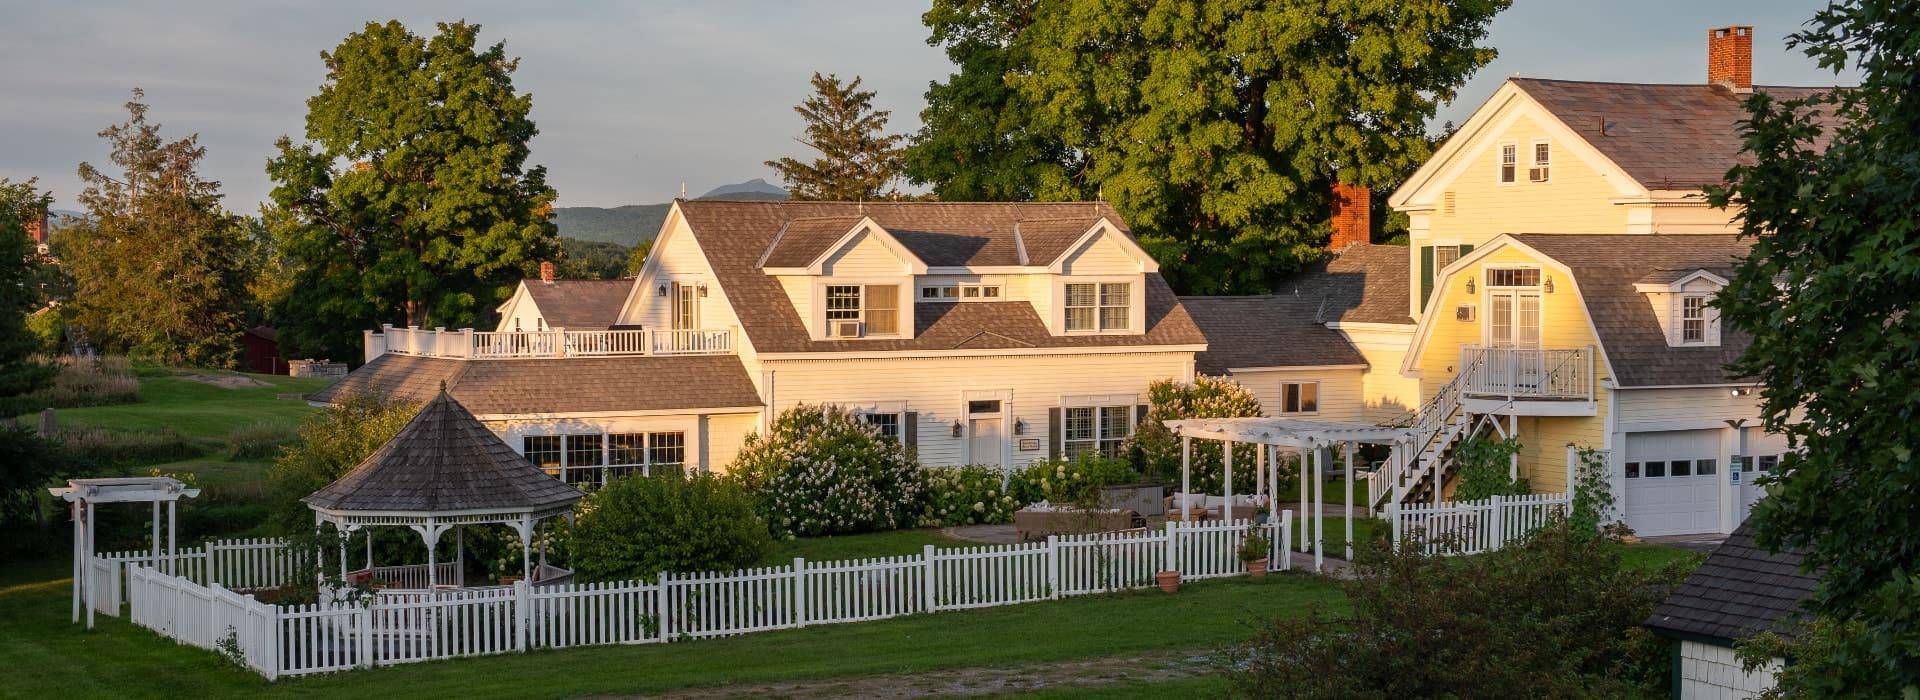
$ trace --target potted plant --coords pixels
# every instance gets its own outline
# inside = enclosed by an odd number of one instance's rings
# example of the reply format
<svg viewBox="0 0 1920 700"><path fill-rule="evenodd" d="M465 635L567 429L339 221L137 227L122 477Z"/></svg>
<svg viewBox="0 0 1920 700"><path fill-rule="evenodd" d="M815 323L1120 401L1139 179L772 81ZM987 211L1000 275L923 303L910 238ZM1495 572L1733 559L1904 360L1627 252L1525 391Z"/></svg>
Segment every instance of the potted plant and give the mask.
<svg viewBox="0 0 1920 700"><path fill-rule="evenodd" d="M1250 532L1243 542L1239 552L1239 558L1245 565L1250 575L1257 578L1265 576L1268 568L1271 543L1262 532L1256 529Z"/></svg>
<svg viewBox="0 0 1920 700"><path fill-rule="evenodd" d="M1181 580L1181 575L1179 571L1171 570L1163 570L1156 573L1155 579L1158 586L1161 590L1167 593L1176 593L1179 588Z"/></svg>

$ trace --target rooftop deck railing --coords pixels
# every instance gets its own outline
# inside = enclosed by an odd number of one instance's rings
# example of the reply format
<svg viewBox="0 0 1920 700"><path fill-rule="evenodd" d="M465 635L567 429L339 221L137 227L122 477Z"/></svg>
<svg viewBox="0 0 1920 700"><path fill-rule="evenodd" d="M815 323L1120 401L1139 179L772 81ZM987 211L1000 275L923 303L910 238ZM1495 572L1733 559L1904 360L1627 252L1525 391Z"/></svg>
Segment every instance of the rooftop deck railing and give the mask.
<svg viewBox="0 0 1920 700"><path fill-rule="evenodd" d="M621 356L721 355L734 353L732 329L660 329L571 331L563 329L526 332L485 332L469 329L447 330L443 328L426 329L383 325L379 332L367 331L364 338L367 361L386 354L464 359L511 359Z"/></svg>
<svg viewBox="0 0 1920 700"><path fill-rule="evenodd" d="M1594 396L1594 354L1591 348L1568 348L1560 349L1515 347L1462 346L1461 366L1465 381L1460 390L1467 396L1524 399L1578 399L1591 401Z"/></svg>

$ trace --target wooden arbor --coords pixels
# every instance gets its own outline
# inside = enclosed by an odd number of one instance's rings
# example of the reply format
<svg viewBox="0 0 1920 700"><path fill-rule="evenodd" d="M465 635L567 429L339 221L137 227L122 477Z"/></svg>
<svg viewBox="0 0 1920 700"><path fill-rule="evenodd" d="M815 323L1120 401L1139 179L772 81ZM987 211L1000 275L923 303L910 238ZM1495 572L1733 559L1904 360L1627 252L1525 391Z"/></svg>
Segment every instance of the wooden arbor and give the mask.
<svg viewBox="0 0 1920 700"><path fill-rule="evenodd" d="M98 578L90 560L94 557L96 505L107 503L150 503L152 507L150 564L154 569L175 572L174 559L177 553L177 504L180 499L196 497L201 491L170 477L81 478L69 480L67 487L50 488L49 493L69 503L74 530L73 622L79 623L83 599L89 601L86 606L87 628L93 628L95 609L93 603ZM161 552L161 503L167 504L167 545L165 558Z"/></svg>
<svg viewBox="0 0 1920 700"><path fill-rule="evenodd" d="M444 533L471 525L501 524L513 527L523 542L523 575L530 583L535 580L531 551L535 525L550 517L571 517L573 505L586 494L545 473L501 440L447 393L443 385L438 395L396 435L350 472L302 500L315 512L316 524L330 523L345 535L370 526L405 527L417 532L425 541L429 558L423 572L405 570L417 567L380 567L404 581L424 583L429 590L442 584L436 560L437 542ZM353 573L346 570L346 540L341 538L340 565L342 577ZM370 538L366 574L375 575Z"/></svg>
<svg viewBox="0 0 1920 700"><path fill-rule="evenodd" d="M1320 572L1323 562L1324 521L1322 509L1325 500L1322 473L1330 449L1341 448L1345 455L1346 559L1352 560L1353 522L1354 453L1359 444L1380 444L1392 447L1391 461L1404 464L1409 458L1417 436L1410 429L1366 424L1293 419L1248 417L1167 420L1165 424L1181 437L1182 451L1182 519L1191 518L1191 441L1196 438L1222 441L1223 445L1225 495L1230 510L1232 499L1233 448L1236 443L1256 445L1253 463L1256 475L1256 496L1265 496L1268 513L1280 513L1277 502L1278 452L1283 448L1297 451L1301 454L1302 552L1310 536L1315 570ZM1314 473L1311 494L1306 476L1309 469Z"/></svg>

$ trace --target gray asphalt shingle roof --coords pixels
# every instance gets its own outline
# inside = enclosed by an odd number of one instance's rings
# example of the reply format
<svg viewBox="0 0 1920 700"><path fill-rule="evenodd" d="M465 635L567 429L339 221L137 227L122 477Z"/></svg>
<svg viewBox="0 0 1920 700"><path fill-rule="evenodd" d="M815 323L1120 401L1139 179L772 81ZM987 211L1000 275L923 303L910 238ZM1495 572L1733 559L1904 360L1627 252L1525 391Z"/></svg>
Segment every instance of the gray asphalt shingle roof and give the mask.
<svg viewBox="0 0 1920 700"><path fill-rule="evenodd" d="M1513 238L1570 268L1620 387L1715 384L1739 381L1723 368L1738 357L1751 342L1751 337L1723 323L1718 347L1671 347L1648 297L1633 287L1651 271L1688 268L1715 270L1724 277L1729 269L1749 252L1751 244L1733 235L1707 234L1650 235L1638 234L1513 234Z"/></svg>
<svg viewBox="0 0 1920 700"><path fill-rule="evenodd" d="M759 407L763 405L738 357L727 355L701 356L645 356L507 360L467 360L386 354L351 372L346 378L307 397L326 404L358 392L379 392L402 400L425 401L435 396L443 380L451 394L471 411L486 415Z"/></svg>
<svg viewBox="0 0 1920 700"><path fill-rule="evenodd" d="M446 392L439 392L397 434L347 474L302 499L312 507L338 511L397 511L415 513L438 513L481 510L496 511L533 511L568 505L585 496L580 490L544 473L489 430Z"/></svg>
<svg viewBox="0 0 1920 700"><path fill-rule="evenodd" d="M546 281L532 279L524 281L530 296L539 308L542 317L549 328L564 328L574 330L604 330L617 323L619 313L633 285L634 280L562 280Z"/></svg>
<svg viewBox="0 0 1920 700"><path fill-rule="evenodd" d="M1182 302L1207 336L1208 350L1195 355L1195 370L1201 373L1222 377L1231 369L1295 366L1367 364L1363 356L1344 336L1316 321L1321 304L1317 296L1279 294L1253 296L1183 297Z"/></svg>
<svg viewBox="0 0 1920 700"><path fill-rule="evenodd" d="M1818 576L1799 570L1805 555L1791 550L1773 554L1756 545L1751 522L1742 524L1692 574L1659 605L1645 624L1657 630L1731 642L1758 632L1771 631L1788 637L1794 634L1801 604L1818 588Z"/></svg>

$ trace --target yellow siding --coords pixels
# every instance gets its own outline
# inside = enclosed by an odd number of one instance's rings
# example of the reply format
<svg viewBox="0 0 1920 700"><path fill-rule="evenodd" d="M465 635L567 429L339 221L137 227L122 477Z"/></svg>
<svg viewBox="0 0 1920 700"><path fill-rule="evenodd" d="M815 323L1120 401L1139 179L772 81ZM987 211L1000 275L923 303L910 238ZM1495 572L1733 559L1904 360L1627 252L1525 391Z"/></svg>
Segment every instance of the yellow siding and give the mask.
<svg viewBox="0 0 1920 700"><path fill-rule="evenodd" d="M1345 422L1356 422L1364 420L1367 413L1363 405L1363 369L1300 370L1260 370L1234 374L1233 379L1254 393L1259 399L1263 414L1267 416L1281 416L1281 385L1290 382L1317 382L1319 411L1312 414L1289 414L1289 416L1319 420Z"/></svg>
<svg viewBox="0 0 1920 700"><path fill-rule="evenodd" d="M1429 230L1423 241L1416 238L1414 245L1430 245L1432 241L1480 245L1501 233L1543 232L1554 233L1625 233L1628 220L1627 208L1610 202L1622 195L1606 175L1574 154L1579 145L1566 143L1550 133L1529 103L1517 102L1506 109L1524 111L1504 129L1487 134L1465 151L1476 154L1468 167L1446 185L1429 220ZM1541 184L1527 181L1533 141L1544 138L1552 146L1551 179ZM1516 183L1499 183L1500 142L1516 144L1519 158ZM1448 191L1454 202L1452 214L1443 208ZM1496 115L1496 123L1506 115Z"/></svg>
<svg viewBox="0 0 1920 700"><path fill-rule="evenodd" d="M1462 346L1483 344L1487 306L1483 269L1505 265L1537 265L1555 281L1556 292L1542 295L1542 347L1553 349L1598 347L1582 304L1570 277L1515 247L1505 247L1436 283L1443 289L1439 306L1434 309L1418 363L1423 398L1433 396L1439 388L1454 377L1460 363ZM1605 418L1612 398L1609 391L1597 388L1594 416L1521 418L1519 436L1525 450L1521 455L1522 474L1532 479L1536 491L1556 491L1564 485L1564 452L1567 442L1598 448L1604 445ZM1453 309L1464 303L1474 304L1477 310L1474 322L1457 321ZM1612 378L1597 355L1594 365L1596 388ZM1465 289L1468 276L1476 278L1476 292L1470 296Z"/></svg>
<svg viewBox="0 0 1920 700"><path fill-rule="evenodd" d="M824 274L831 276L852 277L892 277L906 274L907 270L902 259L887 247L885 243L871 233L863 231L841 250L830 256L824 266Z"/></svg>
<svg viewBox="0 0 1920 700"><path fill-rule="evenodd" d="M1102 234L1083 249L1069 257L1064 264L1064 273L1068 275L1113 275L1139 273L1140 265L1123 245L1109 236Z"/></svg>
<svg viewBox="0 0 1920 700"><path fill-rule="evenodd" d="M781 276L777 279L799 317L812 331L823 319L816 321L812 306L813 278L802 276Z"/></svg>
<svg viewBox="0 0 1920 700"><path fill-rule="evenodd" d="M1355 331L1342 328L1342 333L1354 344L1369 365L1362 376L1362 419L1372 422L1391 420L1417 408L1421 402L1421 388L1418 380L1403 376L1400 372L1411 337L1411 331Z"/></svg>
<svg viewBox="0 0 1920 700"><path fill-rule="evenodd" d="M1011 460L1017 466L1048 456L1049 408L1061 406L1063 397L1102 395L1127 398L1122 403L1144 402L1148 384L1155 380L1184 377L1193 353L1118 353L1110 354L1053 354L974 357L768 361L763 366L774 374L774 409L785 410L801 403L846 403L905 402L906 410L918 413L918 447L922 464L931 466L960 464L966 462L966 438L952 437L952 423L966 420L962 412L964 391L1011 390L1011 413L1028 426L1024 435L1008 436L1014 443ZM1038 449L1018 450L1019 438L1037 439Z"/></svg>
<svg viewBox="0 0 1920 700"><path fill-rule="evenodd" d="M734 461L747 436L756 432L760 418L759 414L726 414L710 416L708 425L709 445L709 471L718 474L726 473L727 469Z"/></svg>

